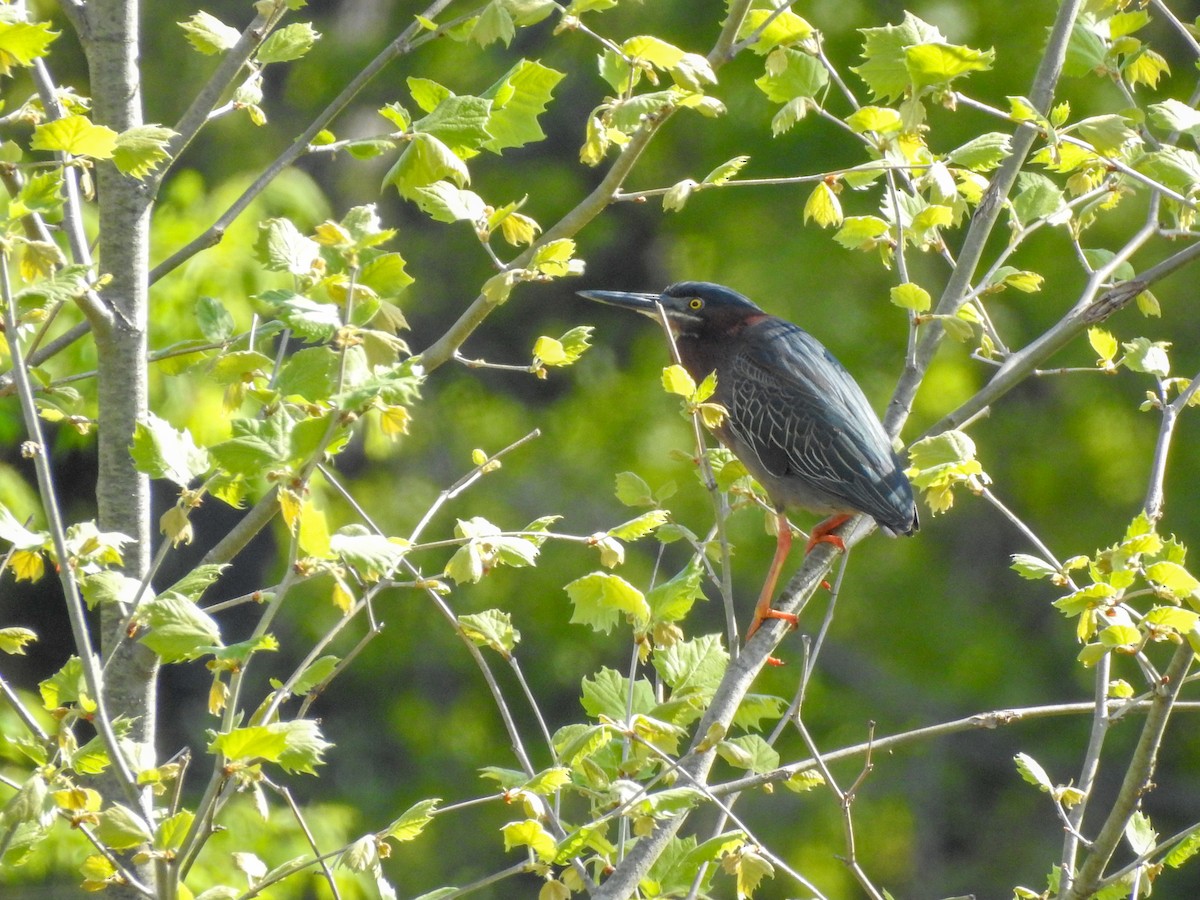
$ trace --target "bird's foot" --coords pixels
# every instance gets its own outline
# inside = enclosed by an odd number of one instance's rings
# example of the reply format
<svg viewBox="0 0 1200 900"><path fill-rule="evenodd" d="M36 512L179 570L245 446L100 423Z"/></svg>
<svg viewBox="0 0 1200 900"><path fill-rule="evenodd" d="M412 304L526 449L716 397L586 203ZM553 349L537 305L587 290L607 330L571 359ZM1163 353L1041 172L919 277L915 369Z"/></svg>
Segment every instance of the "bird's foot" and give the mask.
<svg viewBox="0 0 1200 900"><path fill-rule="evenodd" d="M827 543L831 544L840 551L845 551L845 543L841 537L831 533L851 518L849 514L839 514L831 517L814 526L806 543L805 552L806 556L818 543Z"/></svg>
<svg viewBox="0 0 1200 900"><path fill-rule="evenodd" d="M771 618L780 619L789 623L792 629L798 628L798 618L795 614L783 612L775 609L768 606L764 609L756 609L756 614L747 631L745 640L749 640L762 624L764 620Z"/></svg>

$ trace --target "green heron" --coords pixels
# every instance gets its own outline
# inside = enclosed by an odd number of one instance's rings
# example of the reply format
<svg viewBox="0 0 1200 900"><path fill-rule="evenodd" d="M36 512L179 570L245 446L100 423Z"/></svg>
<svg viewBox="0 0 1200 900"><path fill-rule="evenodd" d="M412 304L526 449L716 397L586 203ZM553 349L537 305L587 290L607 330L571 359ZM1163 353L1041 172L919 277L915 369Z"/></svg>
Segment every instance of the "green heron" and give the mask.
<svg viewBox="0 0 1200 900"><path fill-rule="evenodd" d="M657 294L582 290L581 296L667 321L683 366L697 382L716 371L715 399L728 413L715 432L766 491L776 510L778 522L776 551L746 637L751 636L765 618L781 618L795 624L796 617L771 608L777 578L791 548L791 530L784 510L795 507L831 516L812 529L805 552L823 541L845 550L843 540L832 532L857 512L871 516L885 533L910 535L918 529L918 516L911 486L878 417L852 376L820 342L796 325L767 313L742 295L726 287L706 282L680 282Z"/></svg>

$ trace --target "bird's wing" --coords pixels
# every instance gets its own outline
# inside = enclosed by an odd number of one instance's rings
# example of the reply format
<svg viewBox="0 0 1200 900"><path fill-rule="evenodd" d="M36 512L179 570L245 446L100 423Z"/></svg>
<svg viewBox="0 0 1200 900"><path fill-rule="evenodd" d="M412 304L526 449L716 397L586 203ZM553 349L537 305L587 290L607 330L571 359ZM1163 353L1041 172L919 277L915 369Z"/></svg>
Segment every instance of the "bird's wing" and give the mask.
<svg viewBox="0 0 1200 900"><path fill-rule="evenodd" d="M732 362L730 383L722 393L729 409L729 427L744 445L754 448L764 469L779 478L798 477L819 491L885 521L895 521L903 514L908 486L898 468L891 446L877 417L856 382L829 351L807 332L783 320L771 318L750 327L743 334L743 347Z"/></svg>

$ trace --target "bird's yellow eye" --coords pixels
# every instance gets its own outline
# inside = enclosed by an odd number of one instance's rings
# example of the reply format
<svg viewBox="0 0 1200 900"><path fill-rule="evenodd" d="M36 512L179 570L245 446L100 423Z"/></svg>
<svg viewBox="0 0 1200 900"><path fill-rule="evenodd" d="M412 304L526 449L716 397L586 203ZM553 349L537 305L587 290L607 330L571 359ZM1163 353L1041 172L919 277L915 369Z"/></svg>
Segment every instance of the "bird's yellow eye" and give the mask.
<svg viewBox="0 0 1200 900"><path fill-rule="evenodd" d="M692 298L689 302L689 307L693 310L698 310L703 307L704 303L700 298Z"/></svg>

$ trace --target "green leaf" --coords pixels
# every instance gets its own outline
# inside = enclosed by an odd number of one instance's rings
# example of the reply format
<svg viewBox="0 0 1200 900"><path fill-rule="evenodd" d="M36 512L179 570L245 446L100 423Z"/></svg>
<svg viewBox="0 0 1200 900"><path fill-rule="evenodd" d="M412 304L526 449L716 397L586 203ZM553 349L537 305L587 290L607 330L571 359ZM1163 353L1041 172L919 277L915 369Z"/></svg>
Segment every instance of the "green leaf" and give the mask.
<svg viewBox="0 0 1200 900"><path fill-rule="evenodd" d="M287 218L272 218L260 223L258 240L255 247L257 257L269 271L278 271L300 276L308 276L320 257L320 247L317 242L301 234L294 224Z"/></svg>
<svg viewBox="0 0 1200 900"><path fill-rule="evenodd" d="M222 646L219 628L213 619L197 607L195 603L180 595L166 592L151 600L144 601L138 609L137 620L150 631L138 639L165 663L169 663L192 659L205 655Z"/></svg>
<svg viewBox="0 0 1200 900"><path fill-rule="evenodd" d="M663 509L654 509L611 529L607 533L611 536L623 541L635 541L651 533L668 520L669 514Z"/></svg>
<svg viewBox="0 0 1200 900"><path fill-rule="evenodd" d="M551 834L535 819L528 819L521 822L508 823L501 828L504 839L505 850L509 851L518 847L529 847L543 863L553 860L556 855L556 842Z"/></svg>
<svg viewBox="0 0 1200 900"><path fill-rule="evenodd" d="M1074 126L1078 134L1092 145L1095 150L1104 155L1118 155L1128 145L1141 143L1140 137L1129 125L1128 120L1123 116L1114 114L1091 117L1081 120Z"/></svg>
<svg viewBox="0 0 1200 900"><path fill-rule="evenodd" d="M1065 201L1063 191L1052 181L1043 174L1025 172L1018 179L1018 191L1013 201L1013 212L1018 222L1024 227L1037 219L1048 217L1065 209Z"/></svg>
<svg viewBox="0 0 1200 900"><path fill-rule="evenodd" d="M321 36L309 22L291 24L275 31L265 40L256 53L256 58L259 63L264 65L294 60L303 57Z"/></svg>
<svg viewBox="0 0 1200 900"><path fill-rule="evenodd" d="M650 607L653 622L673 622L682 620L690 611L696 600L704 598L703 589L704 568L699 559L693 557L685 567L669 580L653 588L646 596L646 600Z"/></svg>
<svg viewBox="0 0 1200 900"><path fill-rule="evenodd" d="M68 115L35 127L30 149L60 152L97 159L107 159L112 157L116 149L118 137L117 133L108 127L93 124L85 115Z"/></svg>
<svg viewBox="0 0 1200 900"><path fill-rule="evenodd" d="M240 39L240 31L225 24L207 12L202 11L193 15L190 19L177 23L184 31L189 42L203 54L210 55L225 51L233 47Z"/></svg>
<svg viewBox="0 0 1200 900"><path fill-rule="evenodd" d="M768 59L767 72L754 81L757 86L772 102L785 103L797 98L814 98L828 85L828 73L816 57L790 49L780 48L773 51Z"/></svg>
<svg viewBox="0 0 1200 900"><path fill-rule="evenodd" d="M1135 810L1126 824L1124 830L1125 836L1133 852L1139 856L1147 855L1153 852L1157 845L1158 833L1153 829L1149 817L1140 810Z"/></svg>
<svg viewBox="0 0 1200 900"><path fill-rule="evenodd" d="M275 314L285 325L306 341L319 342L329 341L343 324L338 306L330 303L319 303L292 291L284 290L271 290L259 295L259 299L273 305ZM326 348L309 348L295 355L317 349Z"/></svg>
<svg viewBox="0 0 1200 900"><path fill-rule="evenodd" d="M120 804L115 804L100 813L95 829L96 837L109 848L115 850L128 850L151 841L153 836L144 819L132 810Z"/></svg>
<svg viewBox="0 0 1200 900"><path fill-rule="evenodd" d="M1034 580L1045 578L1053 578L1060 574L1058 569L1051 564L1039 558L1026 554L1017 553L1012 555L1012 568L1023 578Z"/></svg>
<svg viewBox="0 0 1200 900"><path fill-rule="evenodd" d="M745 155L735 157L723 163L704 177L701 183L715 185L723 185L739 173L742 168L750 161L750 157Z"/></svg>
<svg viewBox="0 0 1200 900"><path fill-rule="evenodd" d="M165 819L161 822L155 832L154 839L154 846L156 850L178 850L191 827L195 817L194 812L184 809Z"/></svg>
<svg viewBox="0 0 1200 900"><path fill-rule="evenodd" d="M1033 785L1037 786L1046 792L1052 792L1053 785L1048 775L1041 765L1028 755L1024 753L1017 753L1014 758L1018 771L1023 779Z"/></svg>
<svg viewBox="0 0 1200 900"><path fill-rule="evenodd" d="M898 111L889 107L866 106L860 108L846 118L846 123L855 133L874 132L882 134L897 131L902 127L902 117Z"/></svg>
<svg viewBox="0 0 1200 900"><path fill-rule="evenodd" d="M321 764L323 752L332 745L322 739L317 722L301 719L261 726L251 726L235 728L215 736L206 749L211 753L219 753L232 761L245 763L259 759L280 765L285 771L315 774L315 766Z"/></svg>
<svg viewBox="0 0 1200 900"><path fill-rule="evenodd" d="M604 667L592 678L585 677L582 681L581 703L586 713L593 718L605 717L622 723L630 715L647 714L654 708L655 700L653 688L647 679L637 679L631 693L628 679L611 668ZM564 762L569 762L565 752L560 755Z"/></svg>
<svg viewBox="0 0 1200 900"><path fill-rule="evenodd" d="M1148 625L1160 629L1171 630L1181 633L1186 633L1194 629L1200 621L1200 614L1192 611L1173 606L1155 607L1148 612L1143 621ZM1164 565L1173 565L1169 563L1160 563Z"/></svg>
<svg viewBox="0 0 1200 900"><path fill-rule="evenodd" d="M503 42L506 47L510 44L515 34L515 24L511 15L500 0L492 0L476 19L469 37L483 48L498 40Z"/></svg>
<svg viewBox="0 0 1200 900"><path fill-rule="evenodd" d="M297 352L282 366L275 386L282 397L299 397L311 402L319 402L327 399L335 388L337 375L340 368L340 353L327 346L305 348ZM297 330L303 334L314 323L309 319L303 328ZM300 311L296 311L295 320L300 322Z"/></svg>
<svg viewBox="0 0 1200 900"><path fill-rule="evenodd" d="M887 222L880 218L872 216L856 216L845 218L833 239L846 249L859 250L872 249L886 240L891 228Z"/></svg>
<svg viewBox="0 0 1200 900"><path fill-rule="evenodd" d="M914 88L918 91L926 87L945 87L954 79L971 72L990 69L995 59L995 50L982 51L959 45L935 42L904 48L905 63Z"/></svg>
<svg viewBox="0 0 1200 900"><path fill-rule="evenodd" d="M86 686L81 659L72 655L55 674L40 682L38 686L44 708L49 711L78 702L82 708L90 711L95 709L95 703L87 695Z"/></svg>
<svg viewBox="0 0 1200 900"><path fill-rule="evenodd" d="M387 252L376 256L364 265L360 273L359 282L372 290L382 298L389 298L398 296L410 285L414 282L414 278L406 272L406 262L399 252Z"/></svg>
<svg viewBox="0 0 1200 900"><path fill-rule="evenodd" d="M50 43L58 37L59 33L50 31L50 22L0 21L0 71L7 75L13 63L26 67L47 54Z"/></svg>
<svg viewBox="0 0 1200 900"><path fill-rule="evenodd" d="M412 126L412 131L433 136L459 158L466 158L475 153L491 137L487 125L493 104L490 99L466 95L462 96L449 95L444 97L434 110L424 117L414 122Z"/></svg>
<svg viewBox="0 0 1200 900"><path fill-rule="evenodd" d="M1200 134L1200 111L1176 99L1168 99L1159 103L1151 104L1147 109L1149 120L1156 127L1166 132L1177 132L1186 133L1194 137Z"/></svg>
<svg viewBox="0 0 1200 900"><path fill-rule="evenodd" d="M1136 170L1178 193L1190 196L1200 185L1200 159L1195 152L1174 146L1164 145L1160 149L1141 155L1133 165Z"/></svg>
<svg viewBox="0 0 1200 900"><path fill-rule="evenodd" d="M706 701L712 697L728 666L729 655L722 645L720 636L714 634L675 643L654 653L653 662L655 669L671 689L673 697L694 692Z"/></svg>
<svg viewBox="0 0 1200 900"><path fill-rule="evenodd" d="M327 679L334 671L339 661L337 656L327 655L318 658L305 668L299 677L290 689L290 693L295 696L303 696ZM283 686L283 682L271 678L271 685L278 690Z"/></svg>
<svg viewBox="0 0 1200 900"><path fill-rule="evenodd" d="M1195 826L1190 831L1181 841L1172 848L1164 858L1165 863L1174 868L1180 867L1200 851L1200 826Z"/></svg>
<svg viewBox="0 0 1200 900"><path fill-rule="evenodd" d="M909 282L890 288L891 302L897 306L920 313L929 311L932 304L931 298L928 292L917 284Z"/></svg>
<svg viewBox="0 0 1200 900"><path fill-rule="evenodd" d="M757 730L761 725L763 719L777 719L788 709L788 701L781 697L772 695L751 693L746 695L735 713L732 724L735 727L747 730ZM796 786L788 785L791 789L796 790Z"/></svg>
<svg viewBox="0 0 1200 900"><path fill-rule="evenodd" d="M818 181L804 204L804 221L807 222L811 219L824 229L837 224L841 224L841 204L833 190L825 181Z"/></svg>
<svg viewBox="0 0 1200 900"><path fill-rule="evenodd" d="M738 33L738 41L744 40L762 28L756 40L749 45L751 50L760 55L764 55L779 45L790 45L807 39L815 33L813 28L804 18L785 8L782 12L769 9L752 9L747 13Z"/></svg>
<svg viewBox="0 0 1200 900"><path fill-rule="evenodd" d="M408 146L384 178L384 184L393 184L404 198L413 199L417 188L428 186L448 177L460 187L470 184L470 174L465 164L448 146L431 134L414 133Z"/></svg>
<svg viewBox="0 0 1200 900"><path fill-rule="evenodd" d="M900 24L873 28L859 29L864 37L863 53L864 63L853 69L865 82L876 99L886 102L900 98L909 87L911 78L905 49L916 45L944 43L945 38L940 31L909 12L905 12L904 19Z"/></svg>
<svg viewBox="0 0 1200 900"><path fill-rule="evenodd" d="M778 768L780 764L780 754L759 735L747 735L720 742L716 749L718 754L733 766L750 770L758 775Z"/></svg>
<svg viewBox="0 0 1200 900"><path fill-rule="evenodd" d="M1167 350L1170 346L1169 342L1152 342L1143 336L1121 344L1125 350L1124 365L1132 371L1155 375L1161 378L1166 378L1171 370Z"/></svg>
<svg viewBox="0 0 1200 900"><path fill-rule="evenodd" d="M622 504L632 507L643 506L655 506L656 502L652 491L647 483L635 473L626 471L616 474L616 482L615 495ZM0 532L0 537L5 536Z"/></svg>
<svg viewBox="0 0 1200 900"><path fill-rule="evenodd" d="M460 221L478 222L486 216L487 205L481 197L472 191L460 188L444 180L426 186L414 188L410 199L414 200L420 209L430 216L433 220L448 223Z"/></svg>
<svg viewBox="0 0 1200 900"><path fill-rule="evenodd" d="M136 422L130 452L137 469L153 478L166 478L183 488L208 471L213 463L206 449L197 446L188 429L178 430L152 413L148 413L146 421Z"/></svg>
<svg viewBox="0 0 1200 900"><path fill-rule="evenodd" d="M537 247L529 264L529 268L546 276L555 277L577 274L582 271L582 262L573 258L576 247L574 240L563 238L550 241Z"/></svg>
<svg viewBox="0 0 1200 900"><path fill-rule="evenodd" d="M689 398L695 394L697 385L694 380L684 367L678 364L673 364L664 368L662 374L662 387L669 393Z"/></svg>
<svg viewBox="0 0 1200 900"><path fill-rule="evenodd" d="M171 129L160 125L151 124L131 128L118 135L112 156L114 163L120 171L135 178L142 179L156 168L160 163L169 158L168 145L177 133Z"/></svg>
<svg viewBox="0 0 1200 900"><path fill-rule="evenodd" d="M24 655L26 645L38 639L35 632L27 628L19 627L0 628L0 651L10 655Z"/></svg>
<svg viewBox="0 0 1200 900"><path fill-rule="evenodd" d="M234 333L236 326L232 316L220 300L206 296L201 296L196 302L195 315L199 328L207 341L215 343L222 343L228 340Z"/></svg>
<svg viewBox="0 0 1200 900"><path fill-rule="evenodd" d="M1069 39L1063 73L1072 77L1080 77L1096 72L1106 71L1107 48L1104 41L1096 32L1097 23L1093 14L1083 13L1074 25Z"/></svg>
<svg viewBox="0 0 1200 900"><path fill-rule="evenodd" d="M1182 566L1173 562L1161 561L1152 564L1146 568L1146 577L1159 588L1164 590L1177 599L1183 600L1193 596L1200 587L1200 581L1190 573Z"/></svg>
<svg viewBox="0 0 1200 900"><path fill-rule="evenodd" d="M389 825L382 833L384 837L393 839L400 842L410 841L418 837L432 819L437 806L442 801L438 798L432 798L417 802Z"/></svg>
<svg viewBox="0 0 1200 900"><path fill-rule="evenodd" d="M49 539L49 533L31 531L19 522L6 507L0 504L0 539L10 543L16 550L31 550L41 548Z"/></svg>
<svg viewBox="0 0 1200 900"><path fill-rule="evenodd" d="M511 617L508 612L492 609L477 614L459 615L458 622L467 638L477 645L489 647L507 659L520 639L520 633L512 626Z"/></svg>
<svg viewBox="0 0 1200 900"><path fill-rule="evenodd" d="M494 85L484 92L483 97L492 100L491 110L486 123L490 138L481 145L493 153L543 140L546 136L537 121L552 98L553 89L565 74L535 61L521 59Z"/></svg>
<svg viewBox="0 0 1200 900"><path fill-rule="evenodd" d="M948 161L976 172L992 171L1001 161L1011 154L1011 136L1003 133L991 132L976 137L947 154Z"/></svg>
<svg viewBox="0 0 1200 900"><path fill-rule="evenodd" d="M1098 355L1100 364L1110 363L1114 360L1119 348L1116 338L1106 330L1097 326L1090 327L1087 334L1090 345Z"/></svg>
<svg viewBox="0 0 1200 900"><path fill-rule="evenodd" d="M394 541L382 535L371 533L362 525L349 525L338 530L330 539L330 548L365 581L372 583L390 575L408 551L408 542Z"/></svg>
<svg viewBox="0 0 1200 900"><path fill-rule="evenodd" d="M1002 266L992 275L990 285L1003 287L1010 286L1024 293L1031 293L1040 291L1043 280L1043 276L1035 272L1019 270L1010 266Z"/></svg>
<svg viewBox="0 0 1200 900"><path fill-rule="evenodd" d="M649 621L650 609L642 592L617 575L600 572L595 572L568 583L565 588L574 607L570 621L574 624L585 624L597 631L608 633L618 622L623 612L639 629Z"/></svg>

